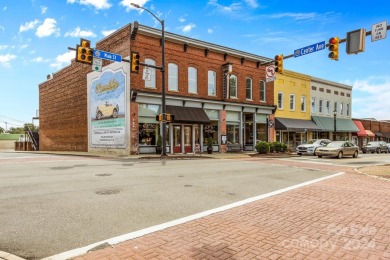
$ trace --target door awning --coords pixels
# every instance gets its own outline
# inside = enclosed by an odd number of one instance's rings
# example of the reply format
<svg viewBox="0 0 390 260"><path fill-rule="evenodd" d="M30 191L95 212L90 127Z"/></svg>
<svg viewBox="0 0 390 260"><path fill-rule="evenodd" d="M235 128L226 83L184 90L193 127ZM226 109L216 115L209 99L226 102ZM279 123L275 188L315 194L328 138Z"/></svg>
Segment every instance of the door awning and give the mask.
<svg viewBox="0 0 390 260"><path fill-rule="evenodd" d="M379 132L375 132L374 134L379 137L384 137L384 135L383 134Z"/></svg>
<svg viewBox="0 0 390 260"><path fill-rule="evenodd" d="M336 118L336 131L339 132L359 132L358 128L351 119L340 118ZM312 116L312 117L314 121L322 130L323 131L333 132L334 130L334 118L332 117L328 117Z"/></svg>
<svg viewBox="0 0 390 260"><path fill-rule="evenodd" d="M321 130L315 123L310 120L297 119L285 118L276 118L275 123L275 129L278 130L282 130L298 132L311 131L317 131Z"/></svg>
<svg viewBox="0 0 390 260"><path fill-rule="evenodd" d="M360 131L355 134L360 137L365 137L369 136L367 130L365 130L363 125L361 121L355 120L353 120L353 122L356 126L358 129Z"/></svg>
<svg viewBox="0 0 390 260"><path fill-rule="evenodd" d="M174 115L174 119L173 122L176 123L189 123L208 124L210 123L210 119L202 108L186 107L185 107L166 105L166 113L168 113Z"/></svg>
<svg viewBox="0 0 390 260"><path fill-rule="evenodd" d="M368 130L365 130L367 134L367 136L371 137L375 137L375 135L372 131Z"/></svg>

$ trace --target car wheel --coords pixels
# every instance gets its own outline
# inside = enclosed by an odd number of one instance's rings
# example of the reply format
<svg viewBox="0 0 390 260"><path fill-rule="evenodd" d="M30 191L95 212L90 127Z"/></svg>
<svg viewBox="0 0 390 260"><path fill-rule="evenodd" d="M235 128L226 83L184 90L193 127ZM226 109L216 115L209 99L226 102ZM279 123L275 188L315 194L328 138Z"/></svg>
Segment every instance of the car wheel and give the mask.
<svg viewBox="0 0 390 260"><path fill-rule="evenodd" d="M96 115L96 119L100 120L102 116L102 113L99 111Z"/></svg>
<svg viewBox="0 0 390 260"><path fill-rule="evenodd" d="M313 153L314 156L316 156L316 148Z"/></svg>
<svg viewBox="0 0 390 260"><path fill-rule="evenodd" d="M118 117L118 113L116 109L114 109L113 112L112 116L113 118L117 118Z"/></svg>
<svg viewBox="0 0 390 260"><path fill-rule="evenodd" d="M318 155L318 158L322 158L322 155Z"/></svg>
<svg viewBox="0 0 390 260"><path fill-rule="evenodd" d="M353 158L357 158L358 156L358 151L356 150L353 155Z"/></svg>
<svg viewBox="0 0 390 260"><path fill-rule="evenodd" d="M301 153L296 153L300 156L303 154Z"/></svg>
<svg viewBox="0 0 390 260"><path fill-rule="evenodd" d="M363 151L364 155L366 152L367 151Z"/></svg>
<svg viewBox="0 0 390 260"><path fill-rule="evenodd" d="M341 159L343 156L343 152L340 151L337 156L338 159Z"/></svg>

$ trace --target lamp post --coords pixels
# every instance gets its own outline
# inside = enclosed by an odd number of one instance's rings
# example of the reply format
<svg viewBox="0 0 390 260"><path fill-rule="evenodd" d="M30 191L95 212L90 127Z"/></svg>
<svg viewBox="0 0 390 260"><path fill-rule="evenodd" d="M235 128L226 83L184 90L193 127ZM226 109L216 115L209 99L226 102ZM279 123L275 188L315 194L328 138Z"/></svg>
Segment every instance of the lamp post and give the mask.
<svg viewBox="0 0 390 260"><path fill-rule="evenodd" d="M131 3L131 5L137 8L142 9L146 11L153 16L156 20L160 22L162 27L162 39L161 43L162 51L162 64L160 69L162 74L162 126L162 156L166 156L166 117L165 86L165 39L164 24L164 20L161 20L149 10L137 4L133 3Z"/></svg>
<svg viewBox="0 0 390 260"><path fill-rule="evenodd" d="M337 127L336 118L337 112L338 111L334 110L334 130L333 137L333 141L336 141L336 137Z"/></svg>

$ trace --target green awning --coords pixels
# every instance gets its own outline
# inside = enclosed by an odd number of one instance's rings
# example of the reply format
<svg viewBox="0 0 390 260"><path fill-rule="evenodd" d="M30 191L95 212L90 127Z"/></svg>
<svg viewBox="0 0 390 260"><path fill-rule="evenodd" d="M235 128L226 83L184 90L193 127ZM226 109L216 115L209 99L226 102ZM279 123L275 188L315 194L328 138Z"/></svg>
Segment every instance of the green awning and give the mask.
<svg viewBox="0 0 390 260"><path fill-rule="evenodd" d="M359 130L351 119L348 119L336 118L336 132L359 132ZM328 117L312 116L313 121L323 130L321 131L326 131L333 132L334 130L334 118L332 117Z"/></svg>
<svg viewBox="0 0 390 260"><path fill-rule="evenodd" d="M283 130L292 132L296 132L317 131L321 131L321 128L315 124L315 123L310 120L297 119L287 118L283 118L277 117L275 120L275 129L278 130Z"/></svg>

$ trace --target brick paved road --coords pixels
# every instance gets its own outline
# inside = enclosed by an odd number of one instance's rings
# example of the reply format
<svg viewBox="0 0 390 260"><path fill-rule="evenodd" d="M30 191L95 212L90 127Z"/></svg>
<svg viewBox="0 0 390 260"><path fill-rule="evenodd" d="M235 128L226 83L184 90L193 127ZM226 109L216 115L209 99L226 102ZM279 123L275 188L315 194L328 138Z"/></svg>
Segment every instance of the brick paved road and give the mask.
<svg viewBox="0 0 390 260"><path fill-rule="evenodd" d="M337 170L344 170L346 174L265 199L156 232L103 249L91 252L75 259L234 259L390 259L390 182L357 173L351 168L343 167L333 167ZM299 167L306 166L301 163L274 161L271 163L288 164ZM306 167L320 168L325 166L312 164Z"/></svg>

